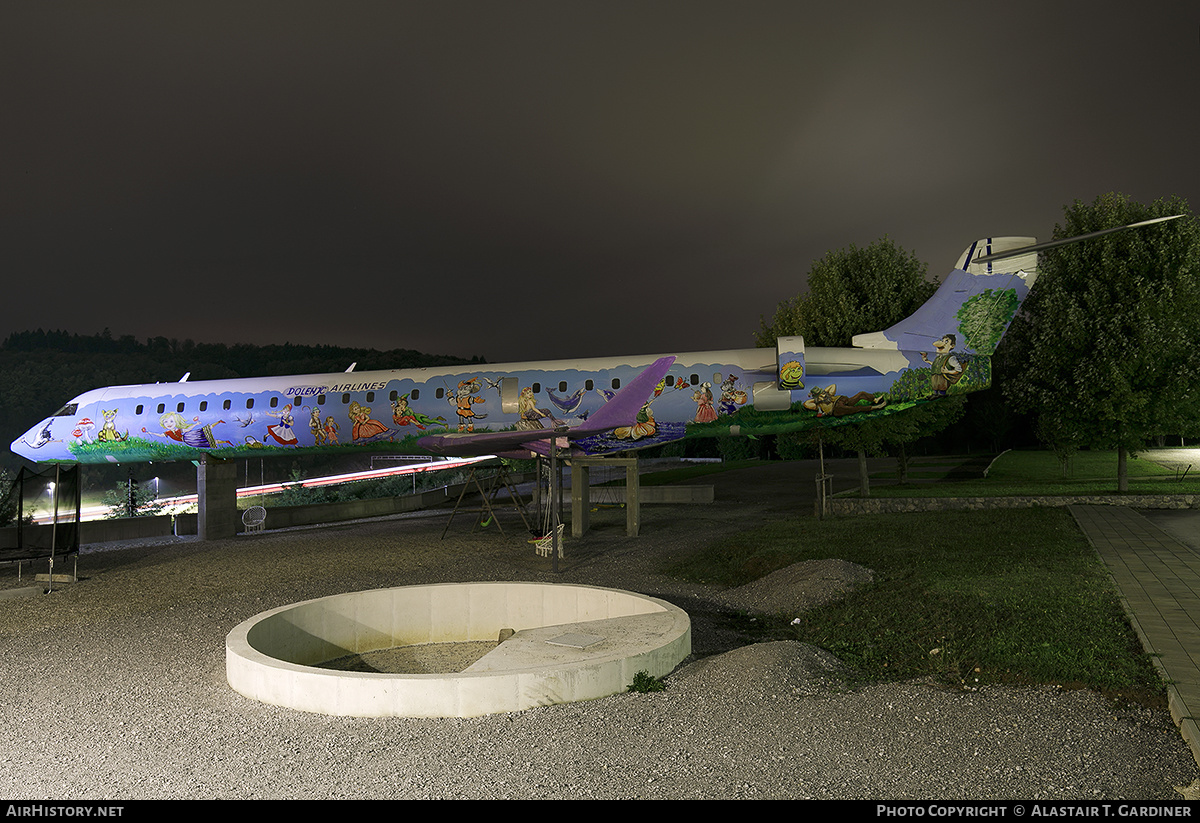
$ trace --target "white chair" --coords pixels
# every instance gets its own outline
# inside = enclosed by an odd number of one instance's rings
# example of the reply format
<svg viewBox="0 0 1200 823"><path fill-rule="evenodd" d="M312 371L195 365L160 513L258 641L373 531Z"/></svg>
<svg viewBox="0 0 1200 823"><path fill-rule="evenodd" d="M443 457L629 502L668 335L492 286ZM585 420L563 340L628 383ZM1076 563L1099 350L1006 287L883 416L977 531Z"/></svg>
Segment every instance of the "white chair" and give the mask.
<svg viewBox="0 0 1200 823"><path fill-rule="evenodd" d="M253 506L246 509L242 516L242 521L245 527L245 532L250 533L263 531L266 517L266 511L264 507L260 506Z"/></svg>
<svg viewBox="0 0 1200 823"><path fill-rule="evenodd" d="M555 533L553 532L535 541L534 541L537 554L543 557L550 557L554 549ZM564 524L560 523L556 529L558 545L558 557L563 558L563 536Z"/></svg>

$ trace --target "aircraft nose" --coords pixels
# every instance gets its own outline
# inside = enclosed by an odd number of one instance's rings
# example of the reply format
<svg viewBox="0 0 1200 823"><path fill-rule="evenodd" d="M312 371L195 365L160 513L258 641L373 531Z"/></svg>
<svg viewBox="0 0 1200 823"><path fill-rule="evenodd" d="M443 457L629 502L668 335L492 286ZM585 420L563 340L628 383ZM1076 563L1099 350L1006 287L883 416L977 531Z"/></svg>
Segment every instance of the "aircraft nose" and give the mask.
<svg viewBox="0 0 1200 823"><path fill-rule="evenodd" d="M31 428L25 433L10 444L10 449L13 453L37 463L39 454L38 450L45 446L51 439L51 426L52 418L47 418Z"/></svg>

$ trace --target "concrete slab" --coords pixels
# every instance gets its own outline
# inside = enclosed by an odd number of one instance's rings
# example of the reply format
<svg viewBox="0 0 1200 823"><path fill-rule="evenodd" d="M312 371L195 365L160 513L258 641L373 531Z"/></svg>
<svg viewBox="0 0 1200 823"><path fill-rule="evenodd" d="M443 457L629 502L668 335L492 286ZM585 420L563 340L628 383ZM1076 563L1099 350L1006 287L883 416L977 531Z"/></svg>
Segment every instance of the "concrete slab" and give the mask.
<svg viewBox="0 0 1200 823"><path fill-rule="evenodd" d="M620 590L575 585L501 582L401 587L337 595L278 608L252 617L229 633L225 646L228 684L244 696L267 703L322 714L358 716L469 717L603 697L623 691L640 671L662 678L691 653L691 626L687 613L666 601ZM496 640L506 628L516 633L462 673L398 674L333 670L316 665L349 655L413 644ZM594 642L551 642L584 635L599 638Z"/></svg>

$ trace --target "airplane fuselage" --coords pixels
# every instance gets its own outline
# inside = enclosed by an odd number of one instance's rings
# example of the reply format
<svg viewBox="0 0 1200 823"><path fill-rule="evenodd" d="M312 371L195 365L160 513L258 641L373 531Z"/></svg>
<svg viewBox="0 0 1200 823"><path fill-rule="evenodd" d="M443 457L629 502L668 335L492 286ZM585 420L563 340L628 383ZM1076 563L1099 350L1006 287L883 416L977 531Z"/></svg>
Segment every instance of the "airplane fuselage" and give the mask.
<svg viewBox="0 0 1200 823"><path fill-rule="evenodd" d="M1003 271L972 262L976 252L1020 248L1033 238L993 238L973 243L927 304L889 330L854 337L854 347L806 349L801 337L780 337L774 350L763 348L622 357L168 383L106 387L82 393L13 442L12 451L35 462L115 463L265 456L300 451L347 452L353 450L457 455L488 454L530 456L553 441L571 454L603 455L691 437L777 433L858 422L991 385L990 356L1035 277L1036 254L1013 259ZM610 400L620 398L589 422Z"/></svg>
<svg viewBox="0 0 1200 823"><path fill-rule="evenodd" d="M661 355L652 356L446 367L116 386L84 392L12 443L13 451L36 462L115 463L196 459L206 453L221 458L274 455L294 451L346 452L352 450L428 453L418 440L434 433L479 433L522 429L549 436L556 426L578 426ZM585 452L599 454L648 446L689 436L743 433L738 424L756 409L785 414L776 424L798 423L813 388L833 386L839 396L884 393L902 370L921 366L919 354L885 350L825 349L810 352L792 390L779 389L780 358L768 348L678 354L666 377L630 424L578 444Z"/></svg>

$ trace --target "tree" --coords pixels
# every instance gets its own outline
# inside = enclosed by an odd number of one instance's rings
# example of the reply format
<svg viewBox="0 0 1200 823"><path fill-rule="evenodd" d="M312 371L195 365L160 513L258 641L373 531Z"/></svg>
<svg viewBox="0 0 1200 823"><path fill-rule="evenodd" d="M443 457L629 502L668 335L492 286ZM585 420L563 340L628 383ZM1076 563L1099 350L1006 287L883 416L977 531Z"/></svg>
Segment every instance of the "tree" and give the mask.
<svg viewBox="0 0 1200 823"><path fill-rule="evenodd" d="M8 471L0 468L0 527L7 526L15 520L19 509L19 501L20 488L9 476Z"/></svg>
<svg viewBox="0 0 1200 823"><path fill-rule="evenodd" d="M815 263L808 276L808 293L780 303L770 324L763 320L755 341L760 347L774 346L777 337L798 335L804 338L806 346L837 347L851 346L853 335L884 329L909 316L933 295L937 285L926 280L927 265L885 237L862 249L852 245L846 249L832 251ZM906 413L829 428L823 432L827 441L856 451L859 459L860 489L864 496L870 494L866 461L867 454L881 452L886 444L902 443L934 431L917 424L934 418Z"/></svg>
<svg viewBox="0 0 1200 823"><path fill-rule="evenodd" d="M106 491L102 496L102 501L109 510L107 517L111 519L127 517L154 516L162 514L163 505L152 495L143 490L135 477L131 466L126 481Z"/></svg>
<svg viewBox="0 0 1200 823"><path fill-rule="evenodd" d="M1066 208L1064 226L1055 228L1055 240L1181 213L1185 218L1111 234L1046 251L1039 264L1039 278L1013 325L1012 347L1007 357L1018 365L1005 383L1005 393L1014 404L1033 411L1037 436L1064 459L1081 447L1118 450L1118 491L1128 491L1127 458L1154 437L1187 431L1200 410L1200 390L1195 383L1200 364L1200 229L1186 202L1178 197L1144 205L1112 192L1087 205L1079 201Z"/></svg>
<svg viewBox="0 0 1200 823"><path fill-rule="evenodd" d="M820 428L820 435L827 443L856 451L858 458L860 495L869 496L869 476L866 460L870 454L878 455L889 452L896 458L898 479L902 483L906 482L909 456L907 449L909 444L943 430L958 420L963 415L966 399L962 396L951 396L872 420Z"/></svg>
<svg viewBox="0 0 1200 823"><path fill-rule="evenodd" d="M804 337L806 345L829 347L850 347L852 335L884 329L905 318L925 302L936 290L936 285L926 280L927 265L885 237L862 249L852 245L846 249L831 251L815 263L808 276L808 293L780 303L770 324L763 320L755 342L759 347L774 347L777 337L798 335Z"/></svg>

